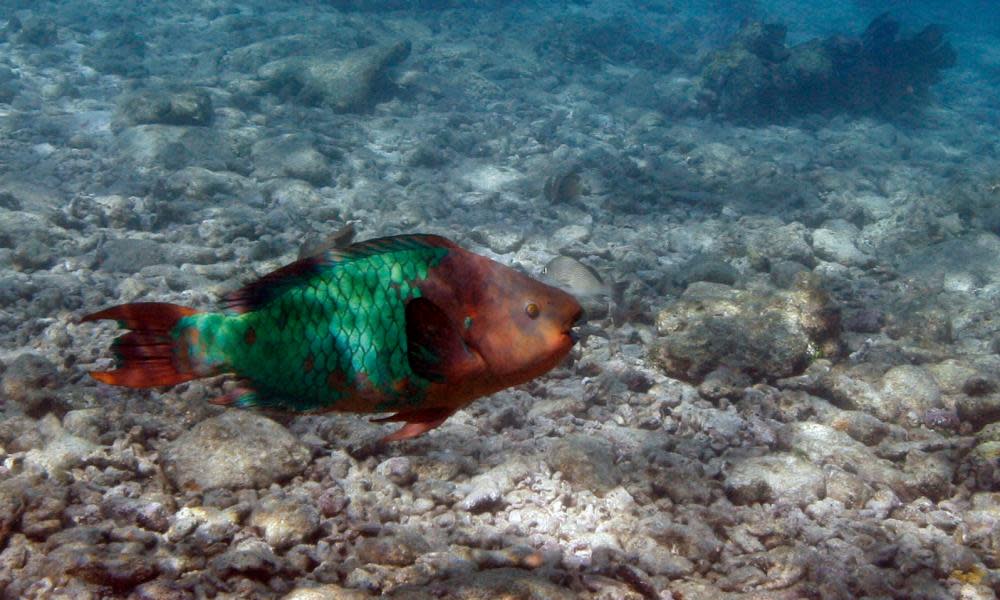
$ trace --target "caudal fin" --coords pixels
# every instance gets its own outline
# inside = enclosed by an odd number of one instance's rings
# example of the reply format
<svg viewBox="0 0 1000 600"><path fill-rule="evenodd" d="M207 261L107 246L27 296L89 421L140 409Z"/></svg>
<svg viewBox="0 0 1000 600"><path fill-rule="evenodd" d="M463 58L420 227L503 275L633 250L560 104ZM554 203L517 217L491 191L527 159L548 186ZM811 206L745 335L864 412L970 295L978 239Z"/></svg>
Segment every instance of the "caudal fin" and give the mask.
<svg viewBox="0 0 1000 600"><path fill-rule="evenodd" d="M83 317L80 321L117 320L121 327L131 330L115 339L111 347L118 361L117 369L109 371L96 371L89 373L93 378L103 383L134 388L169 386L202 376L193 370L186 356L178 356L171 332L179 319L197 313L194 309L167 303L141 302L115 306Z"/></svg>

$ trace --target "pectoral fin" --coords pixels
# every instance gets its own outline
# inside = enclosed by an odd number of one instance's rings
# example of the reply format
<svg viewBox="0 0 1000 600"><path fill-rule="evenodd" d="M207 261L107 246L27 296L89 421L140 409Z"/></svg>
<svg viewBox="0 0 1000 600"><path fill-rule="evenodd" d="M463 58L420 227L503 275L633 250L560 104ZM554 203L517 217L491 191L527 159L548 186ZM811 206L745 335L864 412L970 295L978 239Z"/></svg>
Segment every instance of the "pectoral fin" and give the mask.
<svg viewBox="0 0 1000 600"><path fill-rule="evenodd" d="M423 297L419 297L409 301L406 306L406 329L408 345L408 360L414 373L434 383L456 382L477 372L483 368L482 358L467 346L462 337L459 328L437 304Z"/></svg>

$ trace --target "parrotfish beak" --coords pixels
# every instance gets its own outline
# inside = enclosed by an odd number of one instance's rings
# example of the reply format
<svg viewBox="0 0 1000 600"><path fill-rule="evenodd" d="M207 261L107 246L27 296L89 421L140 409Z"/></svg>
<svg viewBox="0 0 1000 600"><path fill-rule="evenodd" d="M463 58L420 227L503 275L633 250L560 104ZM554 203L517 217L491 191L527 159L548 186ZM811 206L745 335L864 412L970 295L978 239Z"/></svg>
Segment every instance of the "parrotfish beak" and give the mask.
<svg viewBox="0 0 1000 600"><path fill-rule="evenodd" d="M566 332L571 341L571 345L575 345L579 341L580 337L579 331L573 328L580 324L584 317L584 312L582 308L578 306L576 311L570 318Z"/></svg>

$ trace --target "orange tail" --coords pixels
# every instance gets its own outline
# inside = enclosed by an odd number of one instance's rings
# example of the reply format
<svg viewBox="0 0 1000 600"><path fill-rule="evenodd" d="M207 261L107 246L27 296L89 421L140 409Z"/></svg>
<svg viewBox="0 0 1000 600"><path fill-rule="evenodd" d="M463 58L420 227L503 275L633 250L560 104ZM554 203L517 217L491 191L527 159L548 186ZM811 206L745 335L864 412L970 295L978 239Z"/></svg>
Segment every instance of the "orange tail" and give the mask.
<svg viewBox="0 0 1000 600"><path fill-rule="evenodd" d="M103 383L134 388L152 387L173 385L199 377L181 357L175 356L175 345L170 333L179 319L197 313L194 309L167 303L141 302L115 306L83 317L80 321L117 320L121 327L131 330L115 339L112 348L118 361L118 368L111 371L97 371L89 373L93 378Z"/></svg>

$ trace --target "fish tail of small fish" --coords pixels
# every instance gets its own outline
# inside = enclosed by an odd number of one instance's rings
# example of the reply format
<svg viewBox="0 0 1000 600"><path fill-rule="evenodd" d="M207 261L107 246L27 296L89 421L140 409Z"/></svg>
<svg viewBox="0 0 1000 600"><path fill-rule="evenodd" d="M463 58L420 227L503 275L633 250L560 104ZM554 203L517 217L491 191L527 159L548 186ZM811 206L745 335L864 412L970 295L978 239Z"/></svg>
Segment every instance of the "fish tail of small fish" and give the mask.
<svg viewBox="0 0 1000 600"><path fill-rule="evenodd" d="M116 320L120 327L130 330L114 340L112 347L118 362L116 369L105 371L95 371L90 373L93 378L103 383L134 388L168 386L212 374L196 346L189 343L191 337L197 338L197 322L188 326L187 322L204 314L187 307L168 303L140 302L115 306L83 317L82 322L105 320Z"/></svg>

